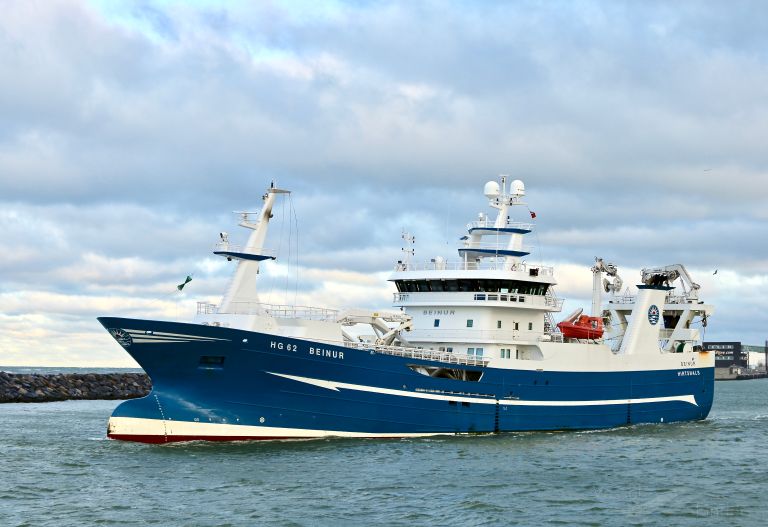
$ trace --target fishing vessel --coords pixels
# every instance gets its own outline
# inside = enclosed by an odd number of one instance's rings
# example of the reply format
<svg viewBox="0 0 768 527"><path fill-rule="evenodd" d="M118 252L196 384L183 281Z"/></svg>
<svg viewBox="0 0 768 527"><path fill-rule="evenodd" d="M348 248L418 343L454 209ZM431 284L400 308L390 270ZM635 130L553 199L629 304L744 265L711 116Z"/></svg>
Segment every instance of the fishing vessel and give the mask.
<svg viewBox="0 0 768 527"><path fill-rule="evenodd" d="M190 323L110 317L98 320L151 377L153 388L149 396L120 403L108 422L108 438L155 443L194 440L306 439L332 436L377 438L547 430L595 429L642 423L660 423L706 419L713 400L714 354L701 349L701 326L714 309L699 299L699 287L681 264L644 269L635 293L623 288L615 266L598 258L593 268L592 315L573 314L558 325L555 318L564 303L556 294L554 268L527 262L531 250L523 241L534 228L522 180L487 182L483 191L495 218L482 213L468 225L454 259L438 256L421 263L415 259L410 235L389 279L394 285L392 310L346 310L263 303L259 297L259 268L277 258L265 245L276 200L289 193L271 185L258 213L241 212L239 225L251 232L244 246L233 245L223 232L213 252L236 265L234 276L219 305L200 301L195 319ZM514 213L530 221L512 221Z"/></svg>

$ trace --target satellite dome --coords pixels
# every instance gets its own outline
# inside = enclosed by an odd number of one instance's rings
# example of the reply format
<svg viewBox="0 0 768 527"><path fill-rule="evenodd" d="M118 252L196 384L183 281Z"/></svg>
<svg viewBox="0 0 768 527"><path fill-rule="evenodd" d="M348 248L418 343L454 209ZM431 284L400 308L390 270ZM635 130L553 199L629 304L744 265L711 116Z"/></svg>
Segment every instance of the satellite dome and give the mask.
<svg viewBox="0 0 768 527"><path fill-rule="evenodd" d="M500 188L498 183L494 181L490 181L485 184L484 189L484 194L487 198L492 199L498 197L500 193Z"/></svg>
<svg viewBox="0 0 768 527"><path fill-rule="evenodd" d="M519 180L515 180L511 182L511 187L510 191L512 195L517 196L525 196L525 187L523 181Z"/></svg>

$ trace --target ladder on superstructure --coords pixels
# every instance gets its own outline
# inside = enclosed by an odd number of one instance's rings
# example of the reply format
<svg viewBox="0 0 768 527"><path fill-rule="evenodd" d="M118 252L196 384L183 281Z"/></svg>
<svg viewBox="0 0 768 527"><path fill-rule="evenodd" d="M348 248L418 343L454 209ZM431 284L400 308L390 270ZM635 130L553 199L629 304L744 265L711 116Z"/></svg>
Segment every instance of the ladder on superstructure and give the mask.
<svg viewBox="0 0 768 527"><path fill-rule="evenodd" d="M544 329L545 334L557 332L559 331L556 325L551 311L545 312ZM554 291L554 286L550 285L548 289L546 294L547 304L556 305L557 300Z"/></svg>

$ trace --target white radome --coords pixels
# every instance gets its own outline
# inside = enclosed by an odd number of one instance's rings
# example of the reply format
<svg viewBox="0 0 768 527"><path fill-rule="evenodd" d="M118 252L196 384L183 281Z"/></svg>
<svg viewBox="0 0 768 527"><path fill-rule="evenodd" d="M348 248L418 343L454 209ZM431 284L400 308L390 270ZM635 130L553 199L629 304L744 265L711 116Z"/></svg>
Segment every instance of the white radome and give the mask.
<svg viewBox="0 0 768 527"><path fill-rule="evenodd" d="M523 181L519 180L514 180L511 184L511 194L517 196L525 196L525 187Z"/></svg>
<svg viewBox="0 0 768 527"><path fill-rule="evenodd" d="M498 183L494 181L490 181L485 184L484 189L484 194L487 198L492 199L500 195L500 187Z"/></svg>

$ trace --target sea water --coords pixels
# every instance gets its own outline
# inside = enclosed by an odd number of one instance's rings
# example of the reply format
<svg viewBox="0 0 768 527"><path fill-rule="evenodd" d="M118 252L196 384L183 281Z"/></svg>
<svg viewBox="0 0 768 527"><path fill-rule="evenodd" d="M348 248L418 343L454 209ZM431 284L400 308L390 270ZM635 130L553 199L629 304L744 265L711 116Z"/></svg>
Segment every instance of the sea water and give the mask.
<svg viewBox="0 0 768 527"><path fill-rule="evenodd" d="M483 526L524 525L691 525L765 525L768 521L768 380L717 382L715 404L709 418L702 422L633 426L595 432L530 433L400 440L329 439L294 442L185 443L150 445L105 440L106 421L118 401L86 401L0 405L0 526L135 525L231 526L270 525L302 526L429 525Z"/></svg>

